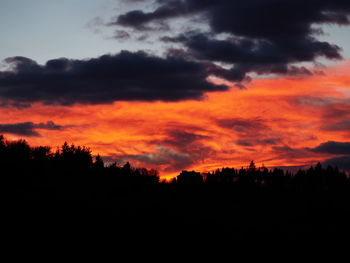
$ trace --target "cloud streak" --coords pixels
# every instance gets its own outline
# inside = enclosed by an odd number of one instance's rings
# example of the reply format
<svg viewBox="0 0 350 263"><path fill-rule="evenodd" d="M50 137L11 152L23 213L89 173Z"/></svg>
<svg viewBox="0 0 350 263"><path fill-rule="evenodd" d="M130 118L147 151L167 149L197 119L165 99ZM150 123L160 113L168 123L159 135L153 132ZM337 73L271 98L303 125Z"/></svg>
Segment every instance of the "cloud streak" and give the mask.
<svg viewBox="0 0 350 263"><path fill-rule="evenodd" d="M41 134L36 131L37 129L46 130L50 130L55 131L64 129L64 126L62 126L58 125L51 121L44 123L23 122L23 123L2 124L0 124L0 133L6 133L24 136L41 136L39 135Z"/></svg>

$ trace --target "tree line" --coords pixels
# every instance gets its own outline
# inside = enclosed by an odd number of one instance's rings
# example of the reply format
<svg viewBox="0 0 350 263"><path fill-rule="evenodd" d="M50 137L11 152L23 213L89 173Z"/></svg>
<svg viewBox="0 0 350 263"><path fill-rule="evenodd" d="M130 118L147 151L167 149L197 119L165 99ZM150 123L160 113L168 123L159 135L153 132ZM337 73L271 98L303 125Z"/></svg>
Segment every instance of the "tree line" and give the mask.
<svg viewBox="0 0 350 263"><path fill-rule="evenodd" d="M60 236L66 242L73 239L75 248L76 238L69 238L79 232L82 241L89 240L110 240L110 236L133 241L141 239L149 243L149 237L153 237L157 240L190 240L193 244L193 238L199 242L205 240L210 244L227 237L234 241L245 244L275 241L282 243L287 240L313 242L318 241L327 242L341 237L349 228L349 175L333 167L323 167L319 164L293 174L278 168L270 169L255 166L254 161L247 167L238 169L224 168L206 173L201 173L194 171L182 171L178 176L167 182L161 180L156 170L132 167L129 163L120 165L116 163L106 164L100 156L93 156L89 148L66 143L54 151L49 147L31 147L25 140L9 141L0 135L0 184L5 195L4 202L6 223L4 227L11 230L11 237L29 236L29 242L33 242L32 237L40 235L46 243L48 235L55 239ZM17 230L17 234L13 234L12 230Z"/></svg>
<svg viewBox="0 0 350 263"><path fill-rule="evenodd" d="M324 191L348 187L350 182L349 177L347 173L329 165L325 168L319 163L314 167L312 166L307 169L300 169L294 174L279 168L269 169L263 166L261 167L256 167L255 163L251 161L250 165L245 168L236 169L227 167L206 173L201 173L194 171L183 171L175 178L171 182L175 184L190 184L227 185L235 185L243 188L248 187L252 187L264 189L277 189L301 191L314 190Z"/></svg>
<svg viewBox="0 0 350 263"><path fill-rule="evenodd" d="M74 191L78 189L99 189L116 187L121 185L140 184L205 185L231 185L243 189L249 188L254 189L274 189L298 191L307 191L311 190L326 191L346 188L350 185L349 175L335 167L329 166L324 168L319 162L316 166L305 170L300 169L296 174L277 168L271 170L264 167L256 167L253 160L248 167L239 169L231 168L224 168L206 173L201 173L194 171L182 171L178 176L167 182L160 179L158 171L153 169L135 168L128 163L121 165L114 163L106 165L99 155L93 157L90 149L83 146L70 145L66 142L54 151L48 146L31 147L25 140L9 141L0 135L0 164L3 182L18 192L24 192L29 189L34 189L42 191L52 191L52 189L70 189Z"/></svg>

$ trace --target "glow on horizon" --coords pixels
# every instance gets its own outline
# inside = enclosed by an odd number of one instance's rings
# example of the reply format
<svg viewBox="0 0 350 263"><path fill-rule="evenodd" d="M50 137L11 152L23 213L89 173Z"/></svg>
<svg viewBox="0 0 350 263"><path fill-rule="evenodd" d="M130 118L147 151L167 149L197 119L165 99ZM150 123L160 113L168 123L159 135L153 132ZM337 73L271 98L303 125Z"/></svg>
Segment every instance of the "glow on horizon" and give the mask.
<svg viewBox="0 0 350 263"><path fill-rule="evenodd" d="M121 163L129 160L133 165L159 169L162 176L168 177L176 175L182 168L177 169L170 157L181 158L193 157L192 163L183 168L207 171L226 166L239 168L246 165L252 160L267 167L309 165L327 159L330 155L312 153L306 150L328 141L346 141L349 137L349 131L324 129L325 124L348 119L349 115L329 117L332 110L345 110L350 108L350 76L349 72L350 60L341 65L326 69L323 75L317 75L300 78L278 78L253 80L245 90L232 89L226 92L209 93L202 102L192 100L174 103L154 102L150 103L140 102L119 102L109 105L98 105L94 106L76 105L72 107L35 105L27 109L25 114L20 110L0 108L0 118L15 123L30 121L36 123L50 121L67 127L58 131L46 130L39 130L41 137L23 137L34 145L49 145L55 148L65 141L90 147L94 154L106 156ZM193 141L189 141L189 148L184 145L177 145L170 142L172 132L178 131L199 136ZM219 120L242 120L257 126L254 129L244 131L219 125ZM239 145L237 141L246 139L256 141L256 145ZM276 140L272 144L260 142L264 140ZM195 156L191 156L191 146L195 152ZM294 152L288 152L288 147L294 149ZM8 134L8 138L19 138Z"/></svg>

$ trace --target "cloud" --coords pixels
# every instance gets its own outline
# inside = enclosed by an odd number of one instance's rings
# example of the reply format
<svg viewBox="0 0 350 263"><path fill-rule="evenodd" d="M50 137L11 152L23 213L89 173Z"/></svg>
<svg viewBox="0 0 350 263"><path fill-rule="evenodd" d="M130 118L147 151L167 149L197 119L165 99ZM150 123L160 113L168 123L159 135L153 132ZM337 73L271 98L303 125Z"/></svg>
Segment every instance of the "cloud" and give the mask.
<svg viewBox="0 0 350 263"><path fill-rule="evenodd" d="M328 107L327 109L326 107L323 117L328 120L333 120L339 118L345 118L350 115L349 113L350 113L349 107L344 109L335 107Z"/></svg>
<svg viewBox="0 0 350 263"><path fill-rule="evenodd" d="M269 128L266 126L262 120L258 119L249 119L237 118L233 118L231 119L226 119L218 120L217 122L219 126L229 129L231 129L236 132L243 133L248 133L253 132L258 133Z"/></svg>
<svg viewBox="0 0 350 263"><path fill-rule="evenodd" d="M290 160L302 158L308 158L313 157L314 154L307 150L308 149L293 148L288 145L280 145L276 146L273 146L272 148L272 152L277 156L274 158Z"/></svg>
<svg viewBox="0 0 350 263"><path fill-rule="evenodd" d="M273 151L279 159L293 160L301 158L307 158L307 165L300 166L304 168L310 165L317 163L320 159L320 155L328 155L327 159L323 160L322 163L324 165L330 165L334 167L345 170L350 170L350 142L341 142L330 141L319 144L321 145L314 148L293 148L287 145L281 146L272 146ZM284 168L289 168L292 166L284 166ZM335 157L328 157L333 155L335 155ZM296 166L297 169L299 166Z"/></svg>
<svg viewBox="0 0 350 263"><path fill-rule="evenodd" d="M201 163L207 158L216 156L216 151L210 147L205 145L205 142L211 139L209 136L199 134L198 132L194 131L189 127L181 127L185 130L175 129L171 129L167 131L163 140L159 140L151 141L150 144L160 145L160 149L167 149L166 154L168 158L169 164L166 170L171 171L176 171L184 169L187 169L196 164ZM179 163L178 160L183 160L183 163ZM170 155L169 153L174 153Z"/></svg>
<svg viewBox="0 0 350 263"><path fill-rule="evenodd" d="M113 37L115 39L123 40L128 39L130 38L130 34L126 31L122 30L116 30Z"/></svg>
<svg viewBox="0 0 350 263"><path fill-rule="evenodd" d="M275 133L266 123L268 121L257 118L248 119L240 118L233 118L231 119L226 119L218 120L217 122L219 126L230 130L237 134L238 138L235 142L238 146L250 147L259 146L272 146L280 144L284 141L279 137L280 135Z"/></svg>
<svg viewBox="0 0 350 263"><path fill-rule="evenodd" d="M206 140L210 138L209 136L206 136L191 132L184 131L178 130L172 130L168 132L167 137L166 139L161 141L161 142L165 144L179 147L183 149L183 148L190 148L194 142L195 143L196 143L201 140Z"/></svg>
<svg viewBox="0 0 350 263"><path fill-rule="evenodd" d="M0 124L0 133L8 133L17 135L30 136L40 136L40 134L35 130L37 129L52 130L60 130L64 128L64 126L62 126L58 125L51 121L46 122L48 123L41 123L25 122L21 123L5 124Z"/></svg>
<svg viewBox="0 0 350 263"><path fill-rule="evenodd" d="M22 57L13 57L5 60L12 66L12 70L0 72L0 98L9 104L13 102L25 104L26 103L40 102L47 104L71 105L75 103L88 104L96 104L111 103L115 101L177 101L189 99L200 99L205 92L227 90L228 87L207 82L207 64L187 60L177 57L167 57L163 58L150 55L144 52L134 52L123 51L115 55L105 55L97 58L85 60L72 60L64 58L50 60L43 66L28 58Z"/></svg>
<svg viewBox="0 0 350 263"><path fill-rule="evenodd" d="M349 171L350 169L350 142L341 142L330 141L323 143L316 147L310 150L313 152L327 154L338 155L338 156L330 158L327 159L322 162L324 165L330 165L334 167L338 167L340 169ZM339 155L343 155L344 156L339 156Z"/></svg>
<svg viewBox="0 0 350 263"><path fill-rule="evenodd" d="M140 162L147 165L165 166L162 170L169 172L174 171L178 171L186 168L192 165L193 161L190 155L186 153L182 153L170 148L163 146L158 146L155 152L149 153L145 153L137 155L129 155L117 156L117 158L126 161L135 161Z"/></svg>
<svg viewBox="0 0 350 263"><path fill-rule="evenodd" d="M173 130L168 132L167 138L159 142L160 143L166 145L175 149L178 151L185 153L189 155L191 159L193 164L203 162L207 158L216 156L217 152L211 147L206 145L205 142L212 140L211 136L201 135L194 131L187 131Z"/></svg>
<svg viewBox="0 0 350 263"><path fill-rule="evenodd" d="M139 28L148 23L156 21L163 21L170 18L181 17L196 13L203 13L214 32L229 32L238 35L247 36L257 38L271 38L290 37L291 34L295 36L301 36L312 33L315 31L310 25L316 23L350 24L347 15L350 10L350 5L348 1L340 0L326 0L310 1L306 2L302 0L287 1L283 0L238 1L224 0L213 1L207 0L156 0L157 8L149 13L142 10L133 10L121 15L117 17L113 24Z"/></svg>
<svg viewBox="0 0 350 263"><path fill-rule="evenodd" d="M164 42L172 42L181 44L185 47L188 54L197 60L226 63L231 64L231 69L217 67L210 72L215 75L233 81L243 81L249 73L266 74L311 75L311 71L305 67L293 65L302 62L313 62L319 57L324 57L328 59L341 59L341 48L336 45L323 41L318 41L317 36L322 35L324 31L316 27L323 24L350 25L350 2L342 0L327 0L309 1L297 0L291 1L277 0L242 1L222 0L214 1L192 0L155 0L156 8L152 11L132 10L120 15L109 24L111 25L129 27L139 30L151 29L150 24L159 24L170 23L175 19L181 19L195 15L201 15L202 26L192 25L192 32L183 32L177 35L165 36L159 38ZM202 27L205 22L209 29L204 34Z"/></svg>
<svg viewBox="0 0 350 263"><path fill-rule="evenodd" d="M270 73L280 73L293 75L306 74L312 74L304 67L288 66L288 64L306 61L312 61L319 56L323 56L330 59L340 59L340 48L325 42L320 42L311 37L292 40L294 41L287 40L276 42L264 39L257 40L244 37L229 38L222 40L216 39L210 34L195 32L190 32L175 38L162 38L163 40L183 43L188 48L188 52L195 57L204 60L217 61L236 65L229 71L245 73L254 71L259 74Z"/></svg>
<svg viewBox="0 0 350 263"><path fill-rule="evenodd" d="M157 166L159 170L166 173L177 172L184 169L189 169L198 164L203 163L206 158L212 158L216 155L216 151L210 147L205 145L205 142L210 138L208 136L202 135L195 131L196 127L180 127L188 130L172 129L166 130L164 134L164 139L152 140L147 143L151 147L155 147L154 151L142 151L138 154L120 154L108 157L108 160L115 159L119 160L123 162L129 161L137 166Z"/></svg>
<svg viewBox="0 0 350 263"><path fill-rule="evenodd" d="M307 107L311 109L316 109L321 112L320 129L324 131L339 132L350 132L350 123L349 119L350 115L350 105L348 95L344 98L335 97L329 96L319 97L305 96L301 96L290 99L291 103L297 107L301 106L303 107Z"/></svg>
<svg viewBox="0 0 350 263"><path fill-rule="evenodd" d="M325 165L330 165L334 167L338 167L339 169L344 170L350 171L350 156L343 156L341 157L337 157L328 159L323 162L321 162Z"/></svg>
<svg viewBox="0 0 350 263"><path fill-rule="evenodd" d="M336 155L343 154L349 154L350 156L350 142L341 142L330 141L323 143L316 147L310 150L314 151L313 152L319 153L338 154Z"/></svg>
<svg viewBox="0 0 350 263"><path fill-rule="evenodd" d="M182 1L163 1L163 5L160 5L156 10L152 12L146 13L141 10L136 10L130 11L117 17L116 20L111 22L110 25L120 25L124 26L137 28L141 30L145 30L147 28L144 24L157 20L161 22L160 20L169 18L176 17L180 14L184 14L186 11L186 4ZM161 0L157 2L162 2Z"/></svg>
<svg viewBox="0 0 350 263"><path fill-rule="evenodd" d="M322 129L330 131L350 131L350 121L348 120L341 120L341 121L333 123L328 123L322 126ZM340 117L340 114L339 115Z"/></svg>
<svg viewBox="0 0 350 263"><path fill-rule="evenodd" d="M242 146L246 146L248 147L260 145L265 146L275 145L281 143L283 139L279 138L274 138L256 139L250 138L248 139L240 139L236 141L236 144Z"/></svg>

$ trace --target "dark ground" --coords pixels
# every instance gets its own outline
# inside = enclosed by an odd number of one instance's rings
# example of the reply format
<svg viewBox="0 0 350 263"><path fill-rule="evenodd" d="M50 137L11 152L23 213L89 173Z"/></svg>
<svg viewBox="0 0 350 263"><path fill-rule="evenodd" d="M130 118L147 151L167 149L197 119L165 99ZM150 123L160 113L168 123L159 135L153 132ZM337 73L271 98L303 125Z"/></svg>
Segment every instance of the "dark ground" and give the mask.
<svg viewBox="0 0 350 263"><path fill-rule="evenodd" d="M109 241L135 244L173 244L179 241L183 244L200 244L204 246L222 242L236 244L279 244L283 243L310 244L322 244L349 241L349 192L306 193L255 190L239 191L233 186L183 185L131 185L107 191L77 193L74 189L59 192L58 194L47 193L26 193L25 197L7 203L7 211L4 216L13 241L31 242L32 237L42 241L55 242L62 239L66 242L91 244Z"/></svg>

